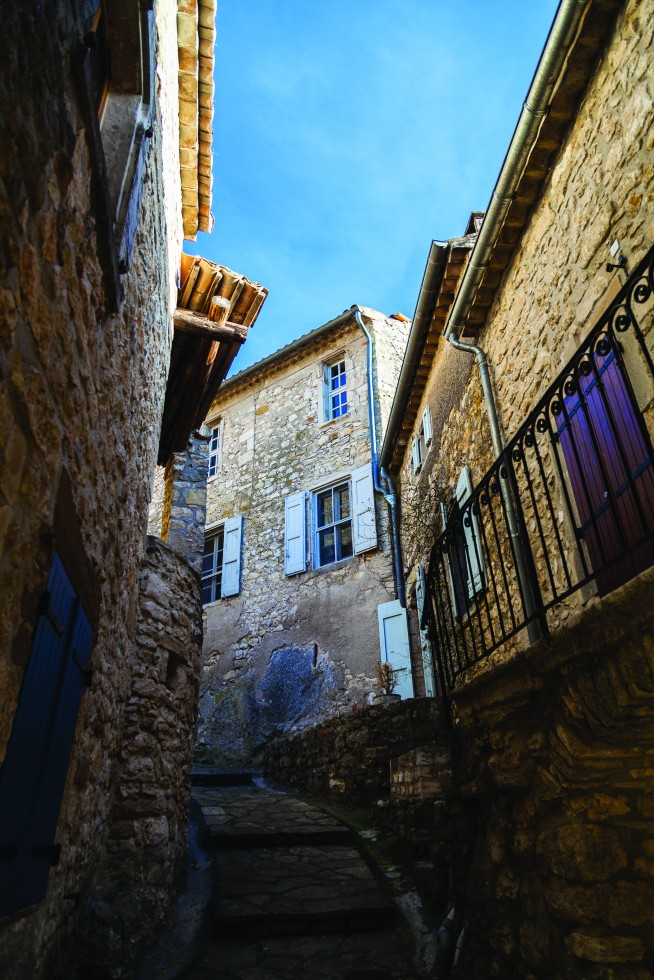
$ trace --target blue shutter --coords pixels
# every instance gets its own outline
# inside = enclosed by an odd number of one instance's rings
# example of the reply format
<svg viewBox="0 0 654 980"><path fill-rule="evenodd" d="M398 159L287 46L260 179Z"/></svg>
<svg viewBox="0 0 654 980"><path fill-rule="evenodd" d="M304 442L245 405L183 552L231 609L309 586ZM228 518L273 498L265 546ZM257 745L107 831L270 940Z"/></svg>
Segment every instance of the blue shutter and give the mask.
<svg viewBox="0 0 654 980"><path fill-rule="evenodd" d="M92 642L92 630L59 558L55 554L35 631L31 653L26 667L5 759L0 770L0 916L10 914L40 901L45 895L49 866L57 860L55 834Z"/></svg>

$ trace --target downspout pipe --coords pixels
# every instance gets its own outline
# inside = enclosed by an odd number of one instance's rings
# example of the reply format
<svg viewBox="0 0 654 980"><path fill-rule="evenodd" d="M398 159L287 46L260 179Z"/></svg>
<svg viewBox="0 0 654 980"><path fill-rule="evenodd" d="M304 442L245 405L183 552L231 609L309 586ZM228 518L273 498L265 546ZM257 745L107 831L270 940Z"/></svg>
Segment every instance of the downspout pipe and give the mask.
<svg viewBox="0 0 654 980"><path fill-rule="evenodd" d="M402 568L397 495L392 479L385 469L381 468L379 463L373 380L373 364L374 340L362 317L360 308L356 305L351 308L351 312L366 339L367 363L367 380L369 423L371 447L373 485L376 492L384 496L389 508L392 534L394 575L397 596L402 608L406 608L406 598Z"/></svg>
<svg viewBox="0 0 654 980"><path fill-rule="evenodd" d="M590 0L562 0L559 7L500 172L476 242L444 331L445 338L457 349L473 355L477 363L489 424L494 454L499 458L504 448L486 354L479 345L463 342L460 338L478 287L504 223L542 120L547 114L550 100ZM525 612L528 618L535 615L536 607L528 556L521 537L511 492L507 486L504 495L509 531L513 543L518 573L525 603ZM541 626L534 618L528 627L531 641L541 636Z"/></svg>

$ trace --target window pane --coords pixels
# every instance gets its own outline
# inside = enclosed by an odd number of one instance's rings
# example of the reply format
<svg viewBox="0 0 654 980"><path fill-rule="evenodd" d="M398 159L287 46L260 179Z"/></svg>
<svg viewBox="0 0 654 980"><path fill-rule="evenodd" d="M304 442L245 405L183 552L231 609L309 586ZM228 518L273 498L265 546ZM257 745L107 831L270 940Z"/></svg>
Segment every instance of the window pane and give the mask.
<svg viewBox="0 0 654 980"><path fill-rule="evenodd" d="M317 502L317 513L318 527L322 527L333 523L333 510L332 491L329 490L318 495Z"/></svg>
<svg viewBox="0 0 654 980"><path fill-rule="evenodd" d="M213 601L212 592L212 581L204 582L202 590L203 595L202 598L203 605L209 603Z"/></svg>
<svg viewBox="0 0 654 980"><path fill-rule="evenodd" d="M352 536L352 530L350 522L337 528L337 532L339 541L338 555L338 559L350 557L353 553Z"/></svg>
<svg viewBox="0 0 654 980"><path fill-rule="evenodd" d="M335 507L335 519L336 521L348 518L350 516L349 501L349 493L348 486L344 485L334 489Z"/></svg>
<svg viewBox="0 0 654 980"><path fill-rule="evenodd" d="M321 566L336 561L335 548L335 542L334 529L330 528L319 532L319 563Z"/></svg>

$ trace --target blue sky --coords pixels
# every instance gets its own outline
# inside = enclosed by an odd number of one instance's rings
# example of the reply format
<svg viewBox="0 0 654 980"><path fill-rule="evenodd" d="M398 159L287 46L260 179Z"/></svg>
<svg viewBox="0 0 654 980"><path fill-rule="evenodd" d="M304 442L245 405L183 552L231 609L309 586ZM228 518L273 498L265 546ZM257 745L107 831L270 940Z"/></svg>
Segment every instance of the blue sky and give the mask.
<svg viewBox="0 0 654 980"><path fill-rule="evenodd" d="M185 247L264 284L271 292L233 367L238 371L358 303L389 313L413 314L430 242L462 234L471 210L485 209L556 9L556 0L448 0L219 0L217 19L213 208L216 228Z"/></svg>

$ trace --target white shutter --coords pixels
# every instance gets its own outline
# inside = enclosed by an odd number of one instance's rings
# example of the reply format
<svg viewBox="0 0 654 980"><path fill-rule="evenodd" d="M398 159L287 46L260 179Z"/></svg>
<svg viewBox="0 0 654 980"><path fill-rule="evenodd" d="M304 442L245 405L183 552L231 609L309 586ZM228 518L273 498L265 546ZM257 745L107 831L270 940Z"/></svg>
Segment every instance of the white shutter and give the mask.
<svg viewBox="0 0 654 980"><path fill-rule="evenodd" d="M224 535L221 596L226 597L240 594L241 545L243 517L240 515L224 521Z"/></svg>
<svg viewBox="0 0 654 980"><path fill-rule="evenodd" d="M421 463L420 452L420 446L418 437L413 437L412 442L412 459L413 471L414 473L418 471L420 467Z"/></svg>
<svg viewBox="0 0 654 980"><path fill-rule="evenodd" d="M378 614L381 661L389 663L396 673L396 686L393 693L399 694L404 698L410 698L414 697L407 618L406 610L401 605L398 599L378 606Z"/></svg>
<svg viewBox="0 0 654 980"><path fill-rule="evenodd" d="M423 612L427 595L425 571L423 564L419 564L416 582L416 594L418 618L420 631L423 672L426 697L435 697L436 690L432 649L427 629L423 629L422 624Z"/></svg>
<svg viewBox="0 0 654 980"><path fill-rule="evenodd" d="M425 445L429 445L431 443L433 434L432 429L431 414L429 406L426 406L422 415L422 423Z"/></svg>
<svg viewBox="0 0 654 980"><path fill-rule="evenodd" d="M374 489L371 463L356 470L351 474L352 497L353 535L354 552L357 554L377 547L377 536Z"/></svg>
<svg viewBox="0 0 654 980"><path fill-rule="evenodd" d="M473 598L484 585L484 564L482 543L478 521L472 510L468 509L463 519L463 530L467 547L466 568L467 585L469 598ZM456 489L456 500L461 512L471 495L473 487L469 467L465 466L462 471Z"/></svg>
<svg viewBox="0 0 654 980"><path fill-rule="evenodd" d="M306 570L306 516L305 493L301 492L286 496L285 505L285 571L287 575L303 572Z"/></svg>
<svg viewBox="0 0 654 980"><path fill-rule="evenodd" d="M326 422L332 418L331 407L331 401L330 397L331 393L331 376L330 367L327 365L323 365L322 374L322 422Z"/></svg>

